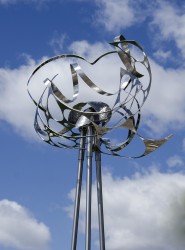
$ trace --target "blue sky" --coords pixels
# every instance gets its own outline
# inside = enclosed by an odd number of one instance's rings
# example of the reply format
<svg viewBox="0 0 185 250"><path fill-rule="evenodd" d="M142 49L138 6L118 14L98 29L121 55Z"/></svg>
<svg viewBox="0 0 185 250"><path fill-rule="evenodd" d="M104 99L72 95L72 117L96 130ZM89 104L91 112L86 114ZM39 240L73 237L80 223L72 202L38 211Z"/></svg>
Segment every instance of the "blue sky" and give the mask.
<svg viewBox="0 0 185 250"><path fill-rule="evenodd" d="M70 243L72 223L71 218L77 169L77 150L58 149L47 145L38 138L33 127L33 123L35 108L28 95L26 89L27 80L36 66L44 60L57 54L76 53L88 58L97 57L117 35L122 34L129 40L135 40L143 46L150 60L152 72L152 87L148 98L142 109L142 120L139 132L146 137L157 139L173 133L173 138L159 149L149 156L136 160L132 160L107 156L102 157L105 216L106 250L149 250L183 250L185 245L185 215L184 211L185 201L185 138L184 134L185 130L185 63L185 6L184 1L156 1L114 0L0 0L0 134L1 138L0 147L0 250L47 250L70 249ZM98 249L98 240L95 185L93 180L93 235L92 250ZM85 185L82 194L82 207L78 248L83 249L84 243ZM137 152L137 147L133 146L132 152Z"/></svg>

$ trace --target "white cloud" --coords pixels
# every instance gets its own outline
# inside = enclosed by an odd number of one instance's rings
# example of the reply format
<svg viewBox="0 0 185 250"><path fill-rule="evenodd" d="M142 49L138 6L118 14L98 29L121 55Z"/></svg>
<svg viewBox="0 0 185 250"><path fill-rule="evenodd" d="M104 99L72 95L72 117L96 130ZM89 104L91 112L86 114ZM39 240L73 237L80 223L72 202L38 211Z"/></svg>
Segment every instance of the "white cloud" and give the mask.
<svg viewBox="0 0 185 250"><path fill-rule="evenodd" d="M150 93L148 98L143 108L143 114L146 115L145 123L156 133L164 132L168 129L174 129L184 128L185 116L184 102L185 96L185 87L184 82L185 72L183 68L175 69L168 68L166 69L161 66L154 61L150 59L152 74L152 85Z"/></svg>
<svg viewBox="0 0 185 250"><path fill-rule="evenodd" d="M185 240L184 234L185 230L185 214L184 210L185 200L185 176L181 174L164 174L154 171L152 173L142 176L138 174L132 178L126 178L122 179L118 178L114 178L109 174L103 175L103 190L105 219L106 249L112 250L120 250L124 249L135 250L146 250L150 249L155 250L175 250L173 249L184 250ZM98 230L97 219L96 186L94 182L92 190L94 199L92 203L92 229ZM83 187L81 207L82 211L81 224L84 224L85 216L85 189ZM69 195L70 199L73 200L74 194L73 190ZM72 212L72 205L68 210L70 216Z"/></svg>
<svg viewBox="0 0 185 250"><path fill-rule="evenodd" d="M157 33L155 30L155 35L157 35L160 39L168 41L174 40L178 49L181 51L183 56L185 56L185 26L184 28L185 17L184 6L180 5L182 6L174 5L173 2L169 1L158 1L158 3L157 7L155 11L153 11L153 17L152 26L157 28Z"/></svg>
<svg viewBox="0 0 185 250"><path fill-rule="evenodd" d="M27 250L44 250L48 249L48 245L51 237L48 227L44 224L38 221L31 215L29 211L20 205L16 202L7 200L1 200L0 203L0 245L6 247L13 247L14 249Z"/></svg>
<svg viewBox="0 0 185 250"><path fill-rule="evenodd" d="M161 62L166 62L171 56L171 51L170 50L166 51L164 51L160 49L158 50L154 53L154 57L157 59L163 61Z"/></svg>
<svg viewBox="0 0 185 250"><path fill-rule="evenodd" d="M144 5L145 12L141 11L142 7L140 7L141 2L143 1L127 0L94 0L98 7L98 10L95 17L96 21L95 22L99 24L104 26L106 30L113 32L119 32L121 28L122 29L129 27L140 22L144 20L148 12L147 9L148 8L146 2Z"/></svg>
<svg viewBox="0 0 185 250"><path fill-rule="evenodd" d="M38 63L31 58L27 57L26 63L17 68L12 69L6 68L0 68L0 120L9 123L16 132L25 138L29 140L34 140L39 139L34 130L34 119L36 107L29 96L27 90L27 83L30 76L33 71L39 64L47 59L46 57L41 59ZM41 71L42 74L34 81L35 85L30 84L29 88L30 88L34 98L38 101L45 87L44 81L49 75L46 67L46 71ZM52 71L50 69L51 79L55 74L51 65ZM54 69L59 71L59 68Z"/></svg>
<svg viewBox="0 0 185 250"><path fill-rule="evenodd" d="M32 137L34 133L33 125L34 113L35 107L28 95L27 90L27 82L29 77L36 66L36 62L30 59L29 58L27 64L23 65L18 68L12 69L4 68L0 68L0 119L5 121L12 125L17 131L17 132L26 137Z"/></svg>
<svg viewBox="0 0 185 250"><path fill-rule="evenodd" d="M98 58L102 54L112 50L112 47L107 43L97 42L93 44L92 44L85 40L81 40L79 41L75 41L69 46L69 50L73 52L71 53L77 54L86 58L87 60L92 61L93 61Z"/></svg>
<svg viewBox="0 0 185 250"><path fill-rule="evenodd" d="M178 155L173 155L175 156L171 156L167 161L167 165L170 167L174 167L179 166L180 167L184 166L184 162L182 158L183 157L181 157Z"/></svg>

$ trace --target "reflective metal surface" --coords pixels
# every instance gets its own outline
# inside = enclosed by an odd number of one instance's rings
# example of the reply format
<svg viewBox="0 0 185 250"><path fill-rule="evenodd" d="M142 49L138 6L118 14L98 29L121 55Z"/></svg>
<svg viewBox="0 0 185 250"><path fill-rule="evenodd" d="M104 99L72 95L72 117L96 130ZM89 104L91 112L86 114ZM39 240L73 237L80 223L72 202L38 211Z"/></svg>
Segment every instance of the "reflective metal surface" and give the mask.
<svg viewBox="0 0 185 250"><path fill-rule="evenodd" d="M76 189L75 200L74 209L73 222L72 241L71 249L74 250L76 249L77 245L78 227L79 218L80 206L81 191L82 183L83 167L85 148L85 139L86 131L85 129L81 129L81 134L80 145L78 161L78 171Z"/></svg>
<svg viewBox="0 0 185 250"><path fill-rule="evenodd" d="M34 123L35 130L44 141L56 147L71 148L80 148L80 133L79 128L84 126L91 125L94 127L96 136L101 139L104 149L100 151L102 153L131 158L137 158L142 157L154 151L172 136L168 136L161 140L147 140L137 133L140 121L140 110L147 98L151 87L151 71L149 62L147 57L141 46L137 42L130 40L126 40L122 35L114 38L114 42L110 43L115 49L102 55L93 62L89 62L81 56L68 54L56 56L45 61L36 68L28 80L28 92L36 106L36 111ZM117 91L111 93L101 88L91 80L81 67L80 62L86 62L91 65L98 63L103 58L114 53L121 60L122 66L120 70L120 78L119 87ZM73 94L71 98L67 97L55 84L55 79L57 79L57 75L53 75L52 79L46 78L44 81L46 87L42 93L39 100L33 99L30 89L33 79L37 73L52 62L68 59L71 73ZM85 103L79 99L80 88L79 87L79 80L86 84L91 90L99 96L100 101L102 96L115 96L115 101L111 107L108 103L91 100ZM140 138L145 148L142 154L134 156L127 156L122 154L122 150L129 144L136 135ZM122 141L118 143L114 143L109 133L120 128L128 131L126 138ZM52 95L61 113L62 119L56 119L50 111L49 99ZM137 55L132 55L131 47L137 49L142 55L141 59L136 59ZM139 71L140 67L144 68L147 75L147 81L143 82L144 74ZM51 127L51 122L57 124ZM56 129L58 124L61 129ZM102 71L102 74L107 73ZM65 82L60 83L65 85Z"/></svg>

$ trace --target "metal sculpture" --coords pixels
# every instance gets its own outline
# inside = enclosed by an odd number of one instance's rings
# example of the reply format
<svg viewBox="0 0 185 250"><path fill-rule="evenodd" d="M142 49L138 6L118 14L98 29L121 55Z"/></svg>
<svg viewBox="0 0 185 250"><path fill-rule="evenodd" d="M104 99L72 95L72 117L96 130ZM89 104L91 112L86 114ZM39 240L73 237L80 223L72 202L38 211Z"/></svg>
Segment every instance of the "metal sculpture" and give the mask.
<svg viewBox="0 0 185 250"><path fill-rule="evenodd" d="M35 129L41 139L53 146L64 148L75 148L79 149L78 172L74 210L72 241L72 250L76 250L77 242L78 227L83 167L84 158L85 152L87 159L86 216L86 237L85 250L91 250L91 199L92 177L92 161L93 155L95 152L98 206L99 228L100 250L105 250L104 222L101 167L101 153L130 158L139 158L147 155L155 150L168 140L170 139L171 135L161 140L156 140L146 139L138 133L138 129L141 115L140 110L147 98L151 87L151 71L148 59L142 47L136 42L131 40L126 40L122 35L114 38L114 42L110 43L115 49L102 55L92 62L89 62L83 57L76 55L67 54L56 56L45 61L34 70L28 81L28 92L33 101L36 106L36 110L34 124ZM86 62L93 66L103 58L114 54L119 58L122 65L120 69L120 77L117 91L113 92L108 92L90 79L81 66L81 62ZM59 88L55 82L59 74L53 74L51 78L42 79L45 84L45 88L42 92L38 100L31 95L30 86L39 71L51 63L60 61L66 59L70 67L73 93L71 99L60 90L60 87L65 85L65 82L60 83ZM136 135L144 144L144 153L134 156L126 156L121 154L122 150L129 145ZM79 100L80 92L79 81L90 89L97 96L96 100L84 101ZM109 133L118 129L127 130L126 138L122 142L114 143ZM51 96L55 102L61 116L60 119L56 118L50 110L50 101ZM136 48L142 55L142 59L136 59L131 52L131 47ZM142 80L144 76L137 67L137 65L144 67L149 79L143 83ZM110 97L112 97L112 103L108 102ZM104 101L98 101L103 98ZM65 76L65 68L63 73ZM49 70L45 73L49 74Z"/></svg>

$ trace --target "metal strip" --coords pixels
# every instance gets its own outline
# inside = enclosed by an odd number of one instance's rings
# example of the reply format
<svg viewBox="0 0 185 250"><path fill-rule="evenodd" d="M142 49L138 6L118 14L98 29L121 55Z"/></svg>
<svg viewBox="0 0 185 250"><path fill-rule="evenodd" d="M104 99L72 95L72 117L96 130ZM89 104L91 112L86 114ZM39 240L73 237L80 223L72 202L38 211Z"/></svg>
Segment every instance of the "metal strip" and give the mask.
<svg viewBox="0 0 185 250"><path fill-rule="evenodd" d="M92 193L92 158L93 154L92 150L93 140L93 130L92 126L88 126L87 129L87 168L87 178L86 197L86 235L85 246L85 250L90 250L91 248L91 211Z"/></svg>
<svg viewBox="0 0 185 250"><path fill-rule="evenodd" d="M95 151L96 169L97 188L97 193L98 207L98 211L99 229L99 236L100 246L100 250L105 250L105 240L104 223L104 217L103 204L103 200L102 183L101 165L101 152L99 151L100 145L100 141L96 136L96 144L97 150Z"/></svg>
<svg viewBox="0 0 185 250"><path fill-rule="evenodd" d="M79 156L78 161L79 161L78 166L78 171L76 188L75 201L74 210L73 223L72 240L71 250L76 250L77 243L78 227L79 218L80 204L81 193L82 181L83 167L85 148L85 133L86 133L84 128L82 128L81 131L81 136L79 152Z"/></svg>

